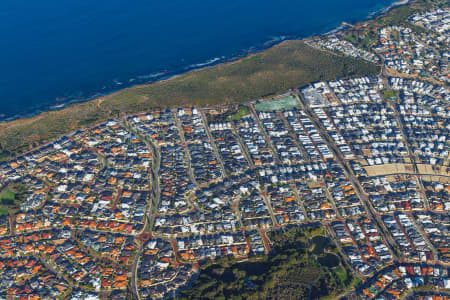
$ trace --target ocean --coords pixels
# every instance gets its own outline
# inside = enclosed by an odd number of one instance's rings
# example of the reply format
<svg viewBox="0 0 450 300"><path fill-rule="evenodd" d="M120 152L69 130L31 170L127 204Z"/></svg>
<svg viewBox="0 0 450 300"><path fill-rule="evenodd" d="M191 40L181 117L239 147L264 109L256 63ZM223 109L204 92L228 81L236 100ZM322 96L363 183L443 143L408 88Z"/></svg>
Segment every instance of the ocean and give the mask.
<svg viewBox="0 0 450 300"><path fill-rule="evenodd" d="M0 2L0 121L36 113L43 110L61 107L67 103L84 100L138 83L150 82L192 69L223 62L270 46L284 39L301 38L325 33L337 27L344 21L350 23L366 19L372 14L392 4L393 0L245 0L211 1L189 0L152 1L148 0L94 0L45 0L39 1L17 0L5 0Z"/></svg>

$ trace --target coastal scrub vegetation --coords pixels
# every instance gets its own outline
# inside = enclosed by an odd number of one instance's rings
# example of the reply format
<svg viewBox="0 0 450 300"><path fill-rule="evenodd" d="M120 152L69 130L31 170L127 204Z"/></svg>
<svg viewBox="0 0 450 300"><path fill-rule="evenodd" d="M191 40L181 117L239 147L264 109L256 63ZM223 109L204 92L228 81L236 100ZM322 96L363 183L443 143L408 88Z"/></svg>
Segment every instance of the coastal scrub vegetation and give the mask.
<svg viewBox="0 0 450 300"><path fill-rule="evenodd" d="M271 252L266 256L251 257L248 261L238 262L231 258L222 258L213 263L209 262L202 266L198 277L187 290L182 291L178 299L200 299L204 298L215 299L295 299L306 298L313 299L336 296L355 284L357 281L339 255L336 247L332 241L324 235L323 226L302 228L296 227L285 230L268 232L268 237L272 244Z"/></svg>
<svg viewBox="0 0 450 300"><path fill-rule="evenodd" d="M95 100L71 105L61 110L44 112L34 117L7 122L0 124L0 153L5 154L22 152L59 136L110 118L153 109L186 106L212 106L246 102L266 97L304 86L317 81L326 81L355 76L374 75L379 73L379 67L374 64L358 59L333 54L315 49L298 40L284 42L267 50L238 61L189 72L164 81L128 88Z"/></svg>

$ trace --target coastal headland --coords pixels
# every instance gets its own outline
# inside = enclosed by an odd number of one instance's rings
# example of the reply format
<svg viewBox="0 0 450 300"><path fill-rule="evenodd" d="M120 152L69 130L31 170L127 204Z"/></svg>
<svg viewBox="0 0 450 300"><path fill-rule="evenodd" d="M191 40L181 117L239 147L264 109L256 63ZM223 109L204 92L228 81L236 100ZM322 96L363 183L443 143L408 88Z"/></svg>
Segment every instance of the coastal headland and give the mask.
<svg viewBox="0 0 450 300"><path fill-rule="evenodd" d="M263 51L248 56L233 62L191 71L168 79L149 84L133 86L93 100L70 105L61 109L43 112L33 117L17 119L13 121L0 123L0 159L5 159L11 155L26 151L57 137L111 118L147 110L180 106L213 106L246 102L267 97L296 88L302 87L317 81L325 81L353 76L374 75L380 73L380 67L370 62L315 49L305 44L303 40L288 40ZM359 23L341 30L365 46L369 46L370 40L358 40L359 36L375 31L379 26L392 22L401 22L413 11L426 8L429 0L413 1L406 6L398 6L372 20Z"/></svg>

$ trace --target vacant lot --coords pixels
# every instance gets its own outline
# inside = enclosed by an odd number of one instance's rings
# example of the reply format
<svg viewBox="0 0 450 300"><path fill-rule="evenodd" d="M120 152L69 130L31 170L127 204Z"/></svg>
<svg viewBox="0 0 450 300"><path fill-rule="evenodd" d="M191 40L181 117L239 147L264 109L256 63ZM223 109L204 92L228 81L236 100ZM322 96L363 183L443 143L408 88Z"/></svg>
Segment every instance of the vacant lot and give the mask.
<svg viewBox="0 0 450 300"><path fill-rule="evenodd" d="M369 176L382 176L392 174L402 173L407 174L414 173L414 169L412 164L407 164L397 163L395 164L390 164L378 165L368 166L364 167L366 171Z"/></svg>

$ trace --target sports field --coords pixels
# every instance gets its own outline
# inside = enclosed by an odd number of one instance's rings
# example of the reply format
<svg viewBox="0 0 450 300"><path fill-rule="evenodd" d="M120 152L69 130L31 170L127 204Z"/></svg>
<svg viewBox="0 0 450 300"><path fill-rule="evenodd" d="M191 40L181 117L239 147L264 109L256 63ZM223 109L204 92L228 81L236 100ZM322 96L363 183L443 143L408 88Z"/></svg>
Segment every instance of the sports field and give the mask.
<svg viewBox="0 0 450 300"><path fill-rule="evenodd" d="M291 109L294 107L298 107L299 103L295 96L291 95L286 97L278 99L262 102L254 105L254 106L257 111L262 111L266 112L271 111L278 111L287 109Z"/></svg>

